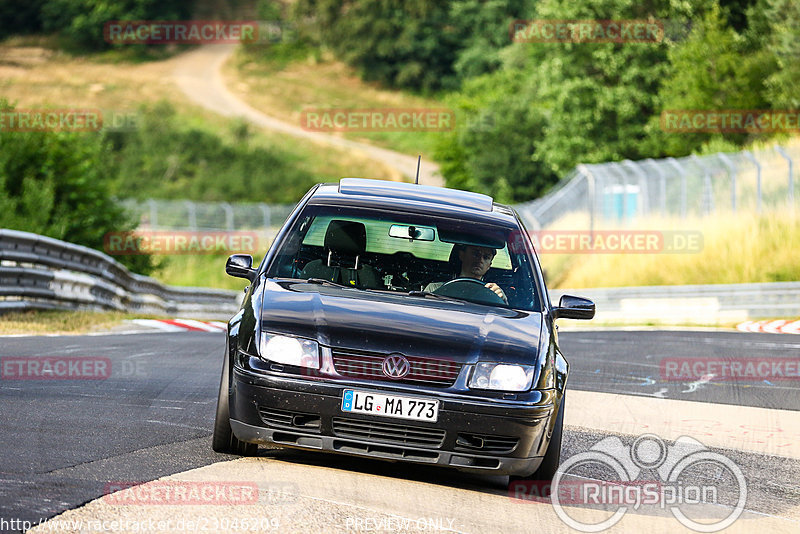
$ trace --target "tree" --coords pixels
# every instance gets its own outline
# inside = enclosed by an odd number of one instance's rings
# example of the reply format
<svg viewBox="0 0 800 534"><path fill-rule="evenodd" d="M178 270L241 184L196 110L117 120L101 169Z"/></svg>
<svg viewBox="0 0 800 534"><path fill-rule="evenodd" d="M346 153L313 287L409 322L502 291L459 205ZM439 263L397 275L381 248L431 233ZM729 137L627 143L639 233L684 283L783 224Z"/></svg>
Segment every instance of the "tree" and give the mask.
<svg viewBox="0 0 800 534"><path fill-rule="evenodd" d="M446 163L442 168L448 183L467 184L487 191L510 186L513 200L520 201L539 196L577 164L646 157L647 120L659 110L658 91L667 67L667 42L636 43L566 42L524 43L510 44L498 54L504 64L501 69L476 81L466 81L461 93L474 108L485 106L496 122L496 127L448 137L439 153ZM533 19L556 20L659 19L686 20L687 14L672 7L669 1L602 0L589 5L578 5L556 0L544 0L537 5Z"/></svg>
<svg viewBox="0 0 800 534"><path fill-rule="evenodd" d="M478 191L491 195L500 202L514 202L526 200L541 195L556 179L555 174L543 164L533 158L544 135L545 117L534 104L537 100L535 87L528 86L520 71L508 68L470 80L465 83L461 92L451 97L449 102L459 119L455 130L442 137L437 147L435 157L441 164L440 169L449 187Z"/></svg>
<svg viewBox="0 0 800 534"><path fill-rule="evenodd" d="M764 80L775 70L775 64L771 56L756 48L758 43L739 34L729 26L725 16L718 4L714 3L701 17L686 41L678 44L669 52L669 68L659 94L662 110L757 110L769 107L765 94ZM652 117L649 129L652 136L649 153L657 157L670 156L684 156L698 150L713 139L720 138L741 146L752 137L744 133L691 133L687 132L669 133L660 131L659 115Z"/></svg>
<svg viewBox="0 0 800 534"><path fill-rule="evenodd" d="M95 133L20 132L0 130L0 199L0 227L32 232L102 250L105 235L110 232L126 232L136 228L136 222L127 217L120 206L111 197L107 178L111 170L109 164L110 157L108 145ZM119 261L136 271L147 275L154 267L151 257L146 255L118 257ZM0 111L9 111L13 108L0 99Z"/></svg>
<svg viewBox="0 0 800 534"><path fill-rule="evenodd" d="M166 0L44 0L41 10L42 25L46 31L59 32L69 44L81 50L100 50L112 47L105 41L103 32L105 24L115 20L182 20L190 17L196 1Z"/></svg>
<svg viewBox="0 0 800 534"><path fill-rule="evenodd" d="M800 109L800 4L795 0L764 0L759 7L763 9L771 31L766 47L770 54L774 57L777 67L766 81L767 95L774 108L779 109Z"/></svg>
<svg viewBox="0 0 800 534"><path fill-rule="evenodd" d="M331 48L339 58L359 69L364 79L378 81L389 86L428 91L457 88L462 75L474 75L493 70L499 65L495 52L507 43L509 22L523 15L529 0L451 0L439 2L424 0L299 0L295 5L294 18L304 36L312 41Z"/></svg>

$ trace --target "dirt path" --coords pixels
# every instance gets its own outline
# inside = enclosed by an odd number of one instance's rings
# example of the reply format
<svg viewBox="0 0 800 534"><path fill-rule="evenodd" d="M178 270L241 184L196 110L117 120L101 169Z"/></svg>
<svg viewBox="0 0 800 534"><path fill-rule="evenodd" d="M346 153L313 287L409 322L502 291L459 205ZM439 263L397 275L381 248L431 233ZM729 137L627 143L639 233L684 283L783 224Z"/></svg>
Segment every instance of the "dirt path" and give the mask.
<svg viewBox="0 0 800 534"><path fill-rule="evenodd" d="M177 57L173 78L178 87L194 102L221 115L229 117L241 117L260 127L315 142L362 153L371 159L377 160L409 177L413 178L417 163L416 158L393 151L323 133L307 131L297 125L271 117L253 108L241 100L227 89L220 71L222 66L235 50L235 45L208 45ZM437 164L423 159L420 175L420 184L443 186L443 181Z"/></svg>

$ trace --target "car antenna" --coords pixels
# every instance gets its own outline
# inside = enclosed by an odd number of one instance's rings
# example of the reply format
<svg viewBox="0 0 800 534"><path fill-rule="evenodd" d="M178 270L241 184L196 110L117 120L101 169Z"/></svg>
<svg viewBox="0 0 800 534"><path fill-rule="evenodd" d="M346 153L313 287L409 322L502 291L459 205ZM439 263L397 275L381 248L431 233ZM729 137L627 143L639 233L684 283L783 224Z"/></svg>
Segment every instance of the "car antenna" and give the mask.
<svg viewBox="0 0 800 534"><path fill-rule="evenodd" d="M421 160L421 155L419 155L418 158L417 170L416 171L415 185L418 185L419 181L419 175Z"/></svg>

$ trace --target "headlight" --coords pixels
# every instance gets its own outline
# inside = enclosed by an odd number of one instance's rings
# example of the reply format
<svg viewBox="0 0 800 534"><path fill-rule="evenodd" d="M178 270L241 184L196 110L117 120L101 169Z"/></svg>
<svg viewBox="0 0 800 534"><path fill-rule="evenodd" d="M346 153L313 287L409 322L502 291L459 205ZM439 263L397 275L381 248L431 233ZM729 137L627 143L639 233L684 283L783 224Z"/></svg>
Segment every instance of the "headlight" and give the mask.
<svg viewBox="0 0 800 534"><path fill-rule="evenodd" d="M265 359L274 362L289 365L317 369L319 368L319 352L318 345L316 341L309 340L274 334L262 333L260 341L260 356Z"/></svg>
<svg viewBox="0 0 800 534"><path fill-rule="evenodd" d="M513 391L517 392L526 391L531 388L535 369L533 366L516 365L508 364L486 363L481 362L477 364L467 387L474 389L498 390L507 391Z"/></svg>

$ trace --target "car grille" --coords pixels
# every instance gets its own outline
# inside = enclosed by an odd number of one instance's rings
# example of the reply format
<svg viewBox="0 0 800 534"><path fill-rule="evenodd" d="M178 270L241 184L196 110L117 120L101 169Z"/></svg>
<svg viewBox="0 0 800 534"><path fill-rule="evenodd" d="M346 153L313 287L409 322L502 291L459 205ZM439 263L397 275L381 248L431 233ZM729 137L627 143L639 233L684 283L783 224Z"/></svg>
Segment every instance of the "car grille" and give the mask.
<svg viewBox="0 0 800 534"><path fill-rule="evenodd" d="M273 409L274 408L260 407L259 412L261 418L269 427L276 428L289 428L304 429L319 432L321 425L321 418L319 415Z"/></svg>
<svg viewBox="0 0 800 534"><path fill-rule="evenodd" d="M467 433L458 433L455 448L458 450L468 450L495 453L511 452L515 449L519 441L519 438L513 437L501 436L483 435Z"/></svg>
<svg viewBox="0 0 800 534"><path fill-rule="evenodd" d="M440 447L444 441L445 431L440 429L411 426L382 422L358 420L338 417L334 417L332 421L334 435L339 437L383 442L387 443L426 447Z"/></svg>
<svg viewBox="0 0 800 534"><path fill-rule="evenodd" d="M462 363L439 359L416 357L406 357L410 365L410 371L403 379L397 379L386 376L383 372L383 362L387 355L378 353L372 353L357 351L334 349L332 353L334 365L339 374L350 377L384 380L403 383L414 383L445 387L452 386L461 371Z"/></svg>

